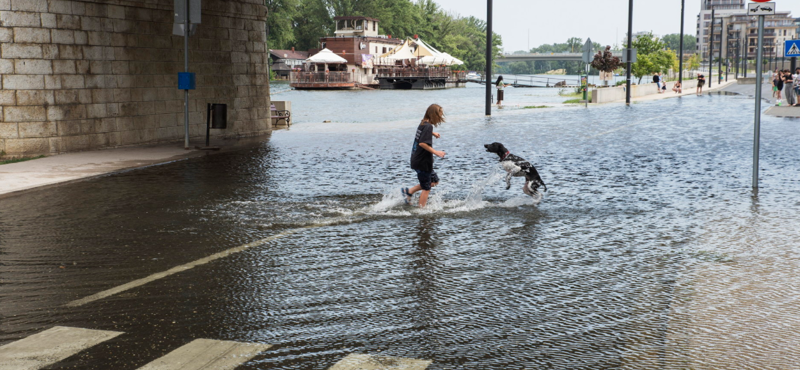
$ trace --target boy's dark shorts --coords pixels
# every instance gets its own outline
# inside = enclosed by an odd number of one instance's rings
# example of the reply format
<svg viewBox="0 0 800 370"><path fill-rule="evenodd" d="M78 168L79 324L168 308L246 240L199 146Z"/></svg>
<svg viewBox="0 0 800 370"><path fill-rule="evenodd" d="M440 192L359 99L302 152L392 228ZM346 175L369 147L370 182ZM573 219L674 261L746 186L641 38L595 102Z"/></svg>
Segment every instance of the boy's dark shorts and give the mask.
<svg viewBox="0 0 800 370"><path fill-rule="evenodd" d="M418 178L421 189L427 191L431 191L431 183L437 183L440 181L438 175L434 171L428 172L416 170Z"/></svg>

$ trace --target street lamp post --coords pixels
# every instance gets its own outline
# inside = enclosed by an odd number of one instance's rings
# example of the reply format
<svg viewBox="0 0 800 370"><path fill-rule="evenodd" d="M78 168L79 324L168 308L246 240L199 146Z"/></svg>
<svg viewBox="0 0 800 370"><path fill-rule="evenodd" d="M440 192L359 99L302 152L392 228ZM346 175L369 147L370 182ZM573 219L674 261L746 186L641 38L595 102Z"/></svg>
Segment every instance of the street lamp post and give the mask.
<svg viewBox="0 0 800 370"><path fill-rule="evenodd" d="M683 70L684 46L684 20L685 0L681 0L681 15L680 38L680 43L679 50L680 48L679 61L679 75L678 82L682 85Z"/></svg>
<svg viewBox="0 0 800 370"><path fill-rule="evenodd" d="M492 6L492 0L487 0L487 24L486 55L486 63L484 80L486 85L485 95L485 112L486 116L491 116L491 90L492 86L491 82L492 76Z"/></svg>
<svg viewBox="0 0 800 370"><path fill-rule="evenodd" d="M720 44L720 46L718 52L718 64L719 84L721 84L723 78L721 66L722 66L722 51L724 43L725 36L724 23L724 18L721 18Z"/></svg>
<svg viewBox="0 0 800 370"><path fill-rule="evenodd" d="M633 0L629 0L628 28L628 36L626 54L627 58L626 69L626 104L630 105L631 99L631 77L632 55L632 26L633 4Z"/></svg>
<svg viewBox="0 0 800 370"><path fill-rule="evenodd" d="M709 86L707 87L711 88L713 81L713 39L714 31L715 15L715 11L712 6L711 20L709 38L709 49L708 53L709 73L709 79L708 77Z"/></svg>

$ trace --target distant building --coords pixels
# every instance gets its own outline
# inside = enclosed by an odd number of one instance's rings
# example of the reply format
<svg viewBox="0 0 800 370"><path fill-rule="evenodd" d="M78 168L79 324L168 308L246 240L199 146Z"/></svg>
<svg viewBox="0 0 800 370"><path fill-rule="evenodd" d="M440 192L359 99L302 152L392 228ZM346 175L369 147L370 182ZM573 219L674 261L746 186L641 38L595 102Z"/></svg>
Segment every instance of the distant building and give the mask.
<svg viewBox="0 0 800 370"><path fill-rule="evenodd" d="M732 58L738 54L740 57L755 58L757 54L758 18L747 14L746 4L745 0L704 0L701 5L701 11L697 17L697 52L705 62L709 59L709 48L713 42L714 59L720 52L724 59L727 55ZM777 11L775 15L765 16L763 54L769 57L783 55L784 41L796 38L798 34L797 26L789 11ZM714 12L714 27L712 32L711 26L712 8ZM725 29L723 33L722 26L723 22Z"/></svg>
<svg viewBox="0 0 800 370"><path fill-rule="evenodd" d="M290 50L270 50L271 65L270 70L275 72L277 77L288 78L291 71L295 70L302 69L304 61L309 57L309 51L297 51L293 48Z"/></svg>

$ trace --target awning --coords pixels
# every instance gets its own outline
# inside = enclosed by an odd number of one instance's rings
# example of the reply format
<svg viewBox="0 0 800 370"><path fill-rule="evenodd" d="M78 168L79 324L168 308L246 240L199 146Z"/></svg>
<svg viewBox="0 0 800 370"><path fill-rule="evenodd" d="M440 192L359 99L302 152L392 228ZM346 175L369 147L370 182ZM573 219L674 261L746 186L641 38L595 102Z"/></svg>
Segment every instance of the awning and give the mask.
<svg viewBox="0 0 800 370"><path fill-rule="evenodd" d="M348 60L334 53L330 49L325 48L316 54L306 59L306 62L314 63L335 64L346 64Z"/></svg>

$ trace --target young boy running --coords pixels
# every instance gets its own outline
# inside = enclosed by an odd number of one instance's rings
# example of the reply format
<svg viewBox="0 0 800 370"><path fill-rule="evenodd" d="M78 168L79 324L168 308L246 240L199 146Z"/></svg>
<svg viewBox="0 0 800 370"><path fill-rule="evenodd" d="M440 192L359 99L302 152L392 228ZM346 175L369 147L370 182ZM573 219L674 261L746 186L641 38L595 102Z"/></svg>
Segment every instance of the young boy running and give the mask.
<svg viewBox="0 0 800 370"><path fill-rule="evenodd" d="M433 132L433 128L445 122L443 108L437 104L432 104L427 110L423 119L417 129L410 162L411 168L416 171L419 182L419 184L411 188L401 188L406 204L410 204L413 194L420 190L419 207L422 208L426 206L430 191L432 187L437 185L439 181L437 174L433 170L433 154L443 159L446 154L444 151L437 151L433 148L432 141L432 137L440 138L440 134Z"/></svg>

